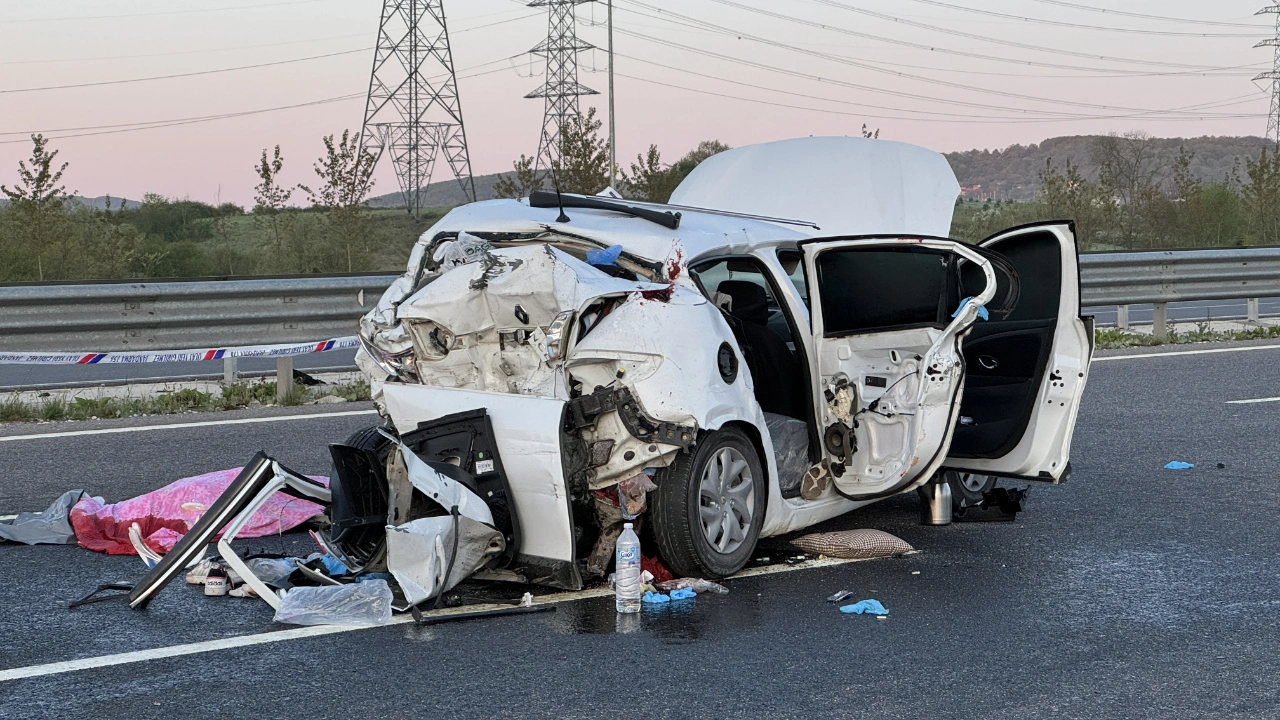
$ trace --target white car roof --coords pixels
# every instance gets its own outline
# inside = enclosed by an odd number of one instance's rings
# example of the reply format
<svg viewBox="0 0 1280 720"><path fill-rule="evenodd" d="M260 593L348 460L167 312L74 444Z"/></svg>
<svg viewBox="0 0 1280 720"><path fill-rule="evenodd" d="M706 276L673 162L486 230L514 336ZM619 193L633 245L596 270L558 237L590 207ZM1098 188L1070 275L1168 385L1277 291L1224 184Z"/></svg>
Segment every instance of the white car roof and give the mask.
<svg viewBox="0 0 1280 720"><path fill-rule="evenodd" d="M611 211L568 207L564 209L571 222L558 224L559 209L553 208L533 208L524 200L500 199L473 203L453 209L422 236L422 241L427 241L443 232L484 233L489 232L536 233L546 230L584 237L601 242L605 246L620 245L629 253L655 261L667 260L677 242L682 247L686 260L713 252L745 252L757 247L792 243L810 237L797 226L774 223L756 219L709 213L687 208L668 208L662 205L615 201L655 209L682 212L678 229L672 230L650 221Z"/></svg>
<svg viewBox="0 0 1280 720"><path fill-rule="evenodd" d="M722 152L703 161L673 192L671 204L809 220L822 229L810 232L822 236L896 234L948 237L959 186L948 161L940 153L907 143L857 137L806 137L741 147Z"/></svg>

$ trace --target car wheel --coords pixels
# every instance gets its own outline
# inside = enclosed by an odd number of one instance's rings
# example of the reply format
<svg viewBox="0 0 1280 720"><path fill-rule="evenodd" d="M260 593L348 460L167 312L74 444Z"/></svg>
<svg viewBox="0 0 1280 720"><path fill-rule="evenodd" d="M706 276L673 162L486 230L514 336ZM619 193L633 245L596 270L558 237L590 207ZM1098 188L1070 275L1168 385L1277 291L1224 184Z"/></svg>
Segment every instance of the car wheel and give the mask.
<svg viewBox="0 0 1280 720"><path fill-rule="evenodd" d="M946 471L946 478L951 490L954 506L958 508L975 506L982 502L984 495L994 489L998 478L993 476L952 471Z"/></svg>
<svg viewBox="0 0 1280 720"><path fill-rule="evenodd" d="M753 553L763 523L766 503L765 475L755 447L743 432L735 428L725 428L710 434L700 441L695 452L681 454L665 472L654 494L652 517L654 534L662 558L677 577L686 576L714 579L729 576L744 567Z"/></svg>
<svg viewBox="0 0 1280 720"><path fill-rule="evenodd" d="M348 437L344 444L351 447L375 451L380 459L384 460L393 443L383 436L379 431L384 430L390 431L394 436L394 428L387 424L378 424L369 426L358 430Z"/></svg>

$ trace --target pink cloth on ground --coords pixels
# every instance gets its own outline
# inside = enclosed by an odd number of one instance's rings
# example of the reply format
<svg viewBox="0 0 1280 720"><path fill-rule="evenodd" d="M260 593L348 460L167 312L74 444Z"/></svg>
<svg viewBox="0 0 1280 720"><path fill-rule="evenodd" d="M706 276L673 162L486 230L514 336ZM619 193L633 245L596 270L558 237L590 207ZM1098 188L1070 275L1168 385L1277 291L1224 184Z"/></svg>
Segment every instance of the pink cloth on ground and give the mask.
<svg viewBox="0 0 1280 720"><path fill-rule="evenodd" d="M226 490L243 468L235 468L182 479L147 494L114 504L104 505L87 495L71 509L70 520L80 546L91 550L119 555L136 554L127 534L134 522L139 524L144 543L158 553L167 553ZM323 514L325 509L323 505L276 492L253 516L237 537L250 538L282 533L295 527L312 517ZM307 476L327 487L328 477Z"/></svg>

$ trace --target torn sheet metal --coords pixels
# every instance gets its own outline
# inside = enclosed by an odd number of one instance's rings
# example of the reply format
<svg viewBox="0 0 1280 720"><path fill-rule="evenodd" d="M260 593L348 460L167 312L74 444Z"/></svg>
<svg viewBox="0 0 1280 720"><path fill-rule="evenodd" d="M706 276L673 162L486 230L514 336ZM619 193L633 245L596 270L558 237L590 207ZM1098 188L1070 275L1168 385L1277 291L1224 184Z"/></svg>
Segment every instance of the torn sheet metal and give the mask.
<svg viewBox="0 0 1280 720"><path fill-rule="evenodd" d="M388 568L400 586L408 604L412 606L450 589L502 552L505 546L501 533L491 526L462 515L455 518L449 515L416 519L387 529Z"/></svg>
<svg viewBox="0 0 1280 720"><path fill-rule="evenodd" d="M574 589L581 588L581 580L576 567L575 536L571 514L570 493L565 477L560 440L565 403L555 399L394 383L385 385L384 398L389 415L398 431L405 434L415 431L420 423L479 408L486 408L492 421L495 440L508 477L522 534L517 561L536 570L535 579L546 584Z"/></svg>

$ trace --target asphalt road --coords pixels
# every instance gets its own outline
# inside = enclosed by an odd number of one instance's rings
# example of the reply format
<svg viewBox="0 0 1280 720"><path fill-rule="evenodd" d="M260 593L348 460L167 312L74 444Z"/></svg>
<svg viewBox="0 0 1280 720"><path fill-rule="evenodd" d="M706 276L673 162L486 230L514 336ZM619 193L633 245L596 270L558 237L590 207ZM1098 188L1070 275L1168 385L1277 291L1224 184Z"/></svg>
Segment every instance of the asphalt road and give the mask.
<svg viewBox="0 0 1280 720"><path fill-rule="evenodd" d="M553 613L418 628L400 625L0 682L0 717L158 718L228 716L332 718L648 717L891 718L1280 718L1280 631L1279 442L1280 401L1242 405L1226 401L1280 396L1280 349L1101 361L1095 364L1075 440L1073 478L1062 487L1036 486L1016 523L919 526L915 495L891 499L833 522L827 527L876 527L898 534L923 552L915 556L727 581L728 596L698 596L691 607L644 614L632 632L620 632L610 597L564 603ZM74 547L5 546L0 554L0 670L280 630L265 603L203 596L189 586L171 586L143 613L114 602L68 611L64 603L103 582L141 577L137 558L100 556ZM0 442L3 476L0 513L40 507L66 488L83 487L117 500L182 476L237 465L261 447L305 473L327 471L324 449L373 417L356 416ZM880 600L892 611L887 620L842 615L823 598L841 588ZM148 420L4 427L0 435L154 424ZM249 541L252 546L296 547L298 535ZM1197 463L1193 471L1162 470L1173 458ZM181 421L249 417L238 413L177 418Z"/></svg>

